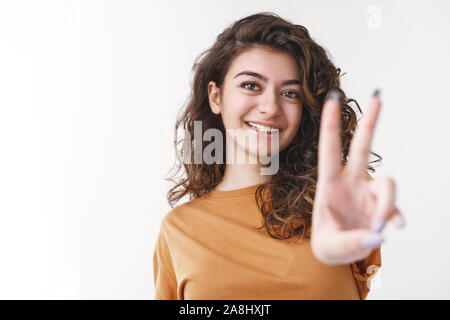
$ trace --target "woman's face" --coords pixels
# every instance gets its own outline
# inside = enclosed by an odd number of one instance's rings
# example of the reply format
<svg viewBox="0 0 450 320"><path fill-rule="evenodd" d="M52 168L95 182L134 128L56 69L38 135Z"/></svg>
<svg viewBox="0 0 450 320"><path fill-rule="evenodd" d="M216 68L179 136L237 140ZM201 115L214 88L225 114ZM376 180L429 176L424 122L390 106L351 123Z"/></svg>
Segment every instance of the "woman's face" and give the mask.
<svg viewBox="0 0 450 320"><path fill-rule="evenodd" d="M250 49L240 54L233 60L225 77L221 94L213 81L209 83L208 88L211 109L215 114L220 114L228 137L230 132L244 132L251 139L246 143L240 139L236 139L235 144L242 150L251 155L261 155L262 150L270 155L270 147L272 139L276 139L276 134L271 134L266 131L270 128L279 129L278 152L287 147L292 141L298 130L301 119L302 109L300 78L298 67L294 59L291 55L261 47ZM258 124L266 126L258 128Z"/></svg>

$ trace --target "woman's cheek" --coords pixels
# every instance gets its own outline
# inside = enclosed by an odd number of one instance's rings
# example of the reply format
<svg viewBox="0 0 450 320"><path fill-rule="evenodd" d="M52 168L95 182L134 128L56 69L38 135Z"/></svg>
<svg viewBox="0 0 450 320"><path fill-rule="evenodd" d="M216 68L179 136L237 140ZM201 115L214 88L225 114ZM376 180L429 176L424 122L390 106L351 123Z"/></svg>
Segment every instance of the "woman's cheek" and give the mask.
<svg viewBox="0 0 450 320"><path fill-rule="evenodd" d="M302 111L302 107L300 106L295 106L295 108L287 108L285 109L285 113L289 122L289 126L296 127L298 127L301 121Z"/></svg>

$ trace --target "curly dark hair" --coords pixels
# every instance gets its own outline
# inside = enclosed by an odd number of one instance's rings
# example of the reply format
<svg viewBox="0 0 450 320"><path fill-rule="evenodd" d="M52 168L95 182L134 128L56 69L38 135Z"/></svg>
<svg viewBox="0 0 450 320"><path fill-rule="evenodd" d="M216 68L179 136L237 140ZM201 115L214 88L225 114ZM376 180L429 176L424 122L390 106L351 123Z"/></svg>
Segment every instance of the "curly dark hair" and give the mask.
<svg viewBox="0 0 450 320"><path fill-rule="evenodd" d="M212 47L199 55L195 61L192 69L194 75L191 94L187 102L182 108L175 125L175 138L176 162L174 175L166 180L177 184L167 192L167 199L171 207L187 194L191 200L201 197L217 186L224 175L225 164L221 163L205 164L187 163L181 159L193 159L194 149L188 154L184 154L185 137L177 137L180 126L185 129L186 135L194 136L194 121L202 121L202 133L211 128L219 129L225 137L225 130L221 117L213 113L209 107L208 82L213 80L220 89L231 63L238 55L254 47L262 46L290 54L295 59L300 72L303 110L299 129L291 144L279 153L279 169L269 182L262 184L257 188L255 196L264 219L264 225L269 235L277 239L287 239L294 236L309 238L317 179L319 130L322 108L328 92L332 89L338 91L342 105L342 165L345 166L351 141L357 125L357 115L349 104L354 102L362 115L362 111L356 100L347 98L340 85L341 69L335 67L328 57L326 51L313 40L304 26L294 24L270 12L261 12L238 20L221 33ZM371 152L377 159L369 163L367 169L371 172L375 171L370 164L381 161L381 157L375 153ZM175 177L184 168L186 176ZM270 198L263 196L264 191L268 191Z"/></svg>

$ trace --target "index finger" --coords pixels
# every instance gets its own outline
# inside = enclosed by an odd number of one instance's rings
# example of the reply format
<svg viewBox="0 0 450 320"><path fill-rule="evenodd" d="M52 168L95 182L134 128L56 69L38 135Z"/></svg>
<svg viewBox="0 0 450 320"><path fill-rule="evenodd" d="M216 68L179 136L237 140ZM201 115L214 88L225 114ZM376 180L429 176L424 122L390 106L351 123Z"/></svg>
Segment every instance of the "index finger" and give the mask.
<svg viewBox="0 0 450 320"><path fill-rule="evenodd" d="M318 163L318 180L330 180L340 176L341 168L341 159L342 155L341 144L341 106L339 97L339 93L335 90L330 90L328 97L323 107L321 118L319 138Z"/></svg>

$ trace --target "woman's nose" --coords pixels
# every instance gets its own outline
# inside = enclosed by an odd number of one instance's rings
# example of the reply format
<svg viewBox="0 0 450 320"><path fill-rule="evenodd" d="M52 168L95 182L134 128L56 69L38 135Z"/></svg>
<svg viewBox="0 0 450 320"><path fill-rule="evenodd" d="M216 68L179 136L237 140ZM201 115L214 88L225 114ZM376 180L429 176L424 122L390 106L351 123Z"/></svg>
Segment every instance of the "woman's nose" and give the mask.
<svg viewBox="0 0 450 320"><path fill-rule="evenodd" d="M258 110L262 113L268 118L272 118L280 115L281 113L281 108L278 95L275 93L271 92L270 93L268 89L264 94L264 96L261 102L258 107Z"/></svg>

